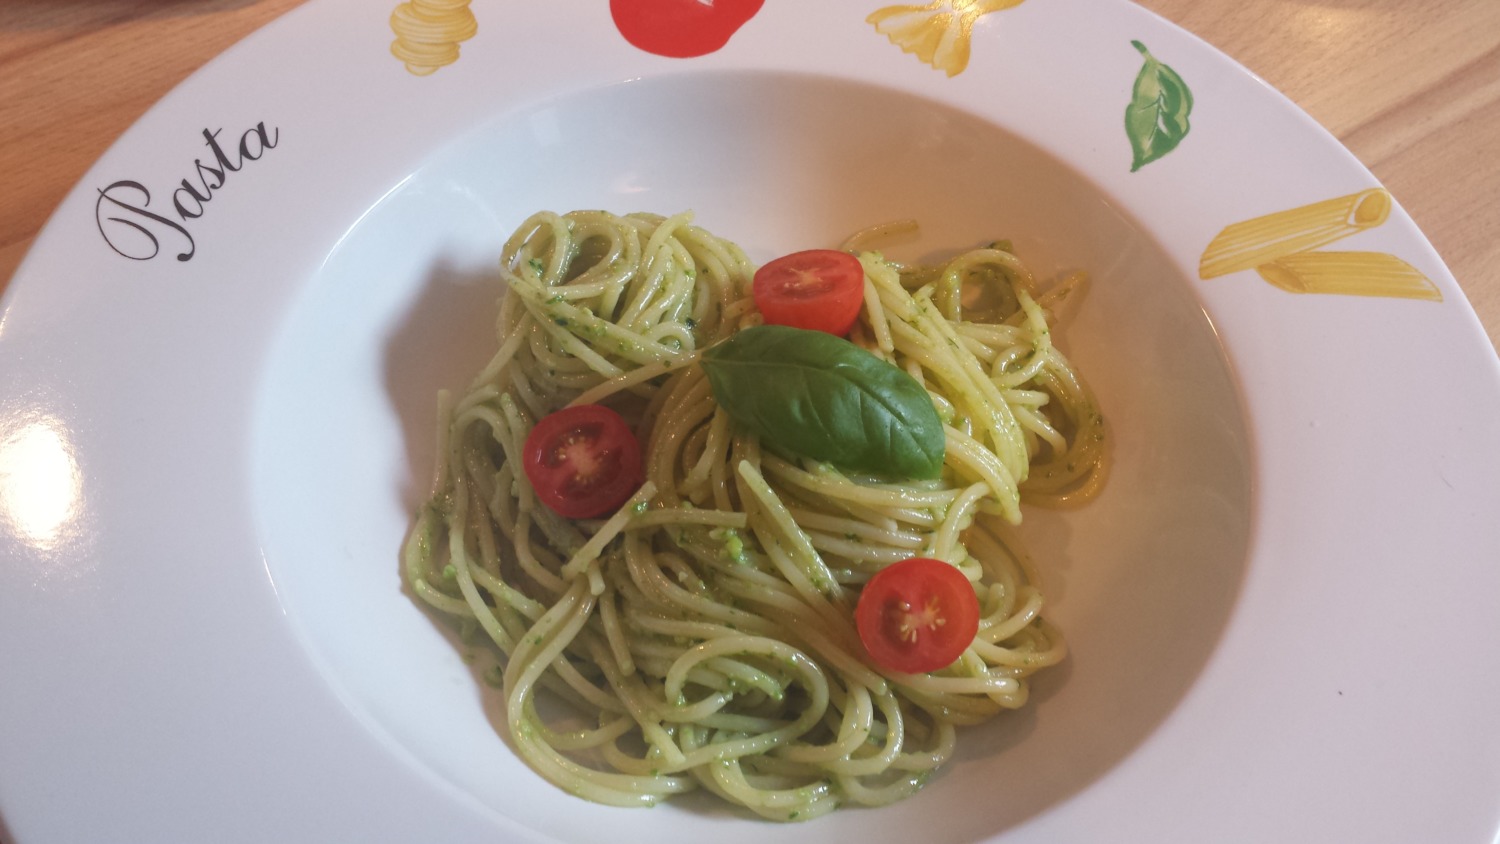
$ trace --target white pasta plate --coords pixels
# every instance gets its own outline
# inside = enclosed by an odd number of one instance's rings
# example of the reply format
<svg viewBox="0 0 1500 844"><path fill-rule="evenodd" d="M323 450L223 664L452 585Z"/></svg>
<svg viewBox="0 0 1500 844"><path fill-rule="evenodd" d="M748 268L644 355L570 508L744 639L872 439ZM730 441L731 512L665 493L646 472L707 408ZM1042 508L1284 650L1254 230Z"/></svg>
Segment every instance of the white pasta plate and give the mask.
<svg viewBox="0 0 1500 844"><path fill-rule="evenodd" d="M652 31L650 2L373 4L365 0L313 0L225 54L160 102L97 163L57 211L5 293L0 327L0 837L20 841L757 841L1493 841L1500 815L1500 631L1491 606L1500 589L1500 367L1462 292L1422 234L1367 170L1299 110L1221 54L1149 13L1120 0L932 3L693 2L711 30ZM1093 281L1057 341L1093 383L1115 446L1105 491L1080 510L1026 509L1022 530L1071 653L1063 666L1038 675L1027 706L961 733L957 756L908 801L779 826L692 795L641 811L596 806L550 785L524 765L504 739L502 701L401 583L399 553L434 466L437 390L462 387L493 350L500 244L530 212L581 208L694 214L760 262L891 219L916 218L921 239L892 249L914 257L1006 237L1043 278L1081 268Z"/></svg>

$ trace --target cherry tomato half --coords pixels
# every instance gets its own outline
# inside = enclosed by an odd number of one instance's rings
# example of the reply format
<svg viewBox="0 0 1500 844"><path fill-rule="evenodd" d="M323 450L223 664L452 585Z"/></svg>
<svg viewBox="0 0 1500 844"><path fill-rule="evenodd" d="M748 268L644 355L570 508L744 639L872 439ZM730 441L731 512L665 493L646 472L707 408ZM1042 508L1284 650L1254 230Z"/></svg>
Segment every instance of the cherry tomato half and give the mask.
<svg viewBox="0 0 1500 844"><path fill-rule="evenodd" d="M541 419L528 435L523 450L523 468L541 502L560 515L569 518L596 518L614 511L637 490L643 479L641 450L635 435L617 412L600 405L579 405L558 411Z"/></svg>
<svg viewBox="0 0 1500 844"><path fill-rule="evenodd" d="M767 323L821 331L840 336L848 333L859 313L864 298L864 272L859 260L850 254L835 250L820 249L798 252L778 258L760 267L753 277L753 293L756 304Z"/></svg>
<svg viewBox="0 0 1500 844"><path fill-rule="evenodd" d="M957 568L943 561L927 558L909 558L881 570L865 585L856 606L855 619L860 638L871 658L881 667L905 673L926 673L946 667L958 659L973 641L978 629L979 603L973 586Z"/></svg>

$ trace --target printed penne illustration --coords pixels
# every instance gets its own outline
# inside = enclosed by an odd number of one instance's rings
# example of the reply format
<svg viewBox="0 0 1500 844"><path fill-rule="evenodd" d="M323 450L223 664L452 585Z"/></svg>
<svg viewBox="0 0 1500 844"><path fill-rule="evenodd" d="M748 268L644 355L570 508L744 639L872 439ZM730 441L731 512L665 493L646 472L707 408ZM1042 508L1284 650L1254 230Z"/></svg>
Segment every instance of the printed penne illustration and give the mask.
<svg viewBox="0 0 1500 844"><path fill-rule="evenodd" d="M411 0L397 6L391 15L390 25L397 38L391 45L391 53L404 64L410 73L421 76L429 75L439 68L454 63L459 57L459 44L477 33L477 23L469 8L470 0Z"/></svg>
<svg viewBox="0 0 1500 844"><path fill-rule="evenodd" d="M1424 275L1399 257L1377 252L1330 252L1308 252L1285 256L1256 268L1262 278L1278 288L1295 293L1321 293L1418 299L1442 301L1441 291Z"/></svg>
<svg viewBox="0 0 1500 844"><path fill-rule="evenodd" d="M1391 206L1390 195L1382 188L1374 188L1339 198L1311 204L1267 215L1228 226L1213 239L1200 259L1199 277L1207 279L1260 266L1290 255L1321 247L1360 231L1378 226L1387 219Z"/></svg>
<svg viewBox="0 0 1500 844"><path fill-rule="evenodd" d="M1019 5L1024 0L935 0L924 5L897 5L880 8L865 19L903 51L915 55L922 61L952 77L965 69L969 60L971 31L975 21L982 16Z"/></svg>

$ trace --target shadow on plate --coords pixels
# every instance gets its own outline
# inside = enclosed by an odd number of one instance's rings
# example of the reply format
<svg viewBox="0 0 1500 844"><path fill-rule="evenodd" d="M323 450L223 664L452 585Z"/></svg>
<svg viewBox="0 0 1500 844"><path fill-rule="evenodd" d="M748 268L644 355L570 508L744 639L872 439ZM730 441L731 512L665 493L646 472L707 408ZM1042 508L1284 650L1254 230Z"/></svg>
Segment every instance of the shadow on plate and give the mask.
<svg viewBox="0 0 1500 844"><path fill-rule="evenodd" d="M498 255L493 269L477 270L440 262L430 269L415 301L386 342L384 374L387 390L404 439L409 473L400 497L411 513L429 499L437 459L438 389L447 389L456 399L468 386L462 374L475 375L496 349L495 320L498 299L505 289L498 270Z"/></svg>

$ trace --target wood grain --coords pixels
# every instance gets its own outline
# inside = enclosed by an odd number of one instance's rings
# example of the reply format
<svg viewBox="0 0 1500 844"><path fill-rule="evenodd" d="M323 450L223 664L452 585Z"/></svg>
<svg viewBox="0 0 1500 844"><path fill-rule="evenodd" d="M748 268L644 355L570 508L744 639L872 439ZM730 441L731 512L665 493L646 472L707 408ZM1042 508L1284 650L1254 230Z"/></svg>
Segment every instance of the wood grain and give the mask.
<svg viewBox="0 0 1500 844"><path fill-rule="evenodd" d="M1500 212L1495 197L1500 196L1500 47L1500 4L1492 0L1328 0L1315 4L1300 0L1142 0L1142 4L1212 43L1292 99L1345 144L1382 181L1430 239L1469 297L1493 344L1500 346Z"/></svg>
<svg viewBox="0 0 1500 844"><path fill-rule="evenodd" d="M1433 242L1475 306L1493 344L1500 341L1500 213L1493 198L1500 195L1500 2L1493 0L1181 0L1141 0L1143 5L1215 45L1291 98L1340 139L1378 176ZM99 155L162 95L225 48L304 0L0 0L0 173L6 174L0 211L0 288L54 208Z"/></svg>

